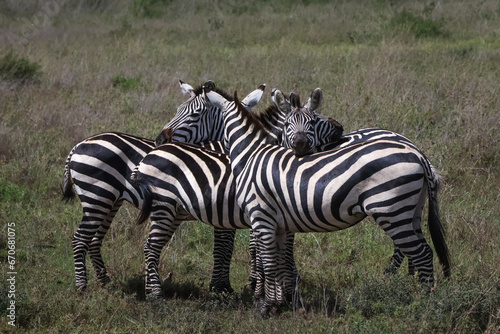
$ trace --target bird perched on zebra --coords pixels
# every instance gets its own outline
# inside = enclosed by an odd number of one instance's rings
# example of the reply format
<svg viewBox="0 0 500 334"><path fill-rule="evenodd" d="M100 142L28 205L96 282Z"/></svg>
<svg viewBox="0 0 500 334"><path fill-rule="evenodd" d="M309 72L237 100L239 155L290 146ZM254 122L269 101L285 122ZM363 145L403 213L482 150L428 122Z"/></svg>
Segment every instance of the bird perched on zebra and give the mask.
<svg viewBox="0 0 500 334"><path fill-rule="evenodd" d="M255 296L259 303L259 312L265 317L278 310L283 302L283 250L285 232L324 232L341 230L353 226L369 215L391 237L396 247L406 256L412 260L424 289L429 290L434 285L433 268L433 251L427 243L421 229L421 217L424 204L427 197L429 204L428 225L435 249L446 276L450 275L450 260L438 211L437 198L440 177L423 153L408 144L381 139L345 146L329 151L317 153L303 157L296 157L292 150L273 144L268 134L249 112L245 110L238 101L236 91L233 102L207 89L206 94L208 100L221 109L233 176L235 178L237 203L249 218L257 241L257 256L263 264L259 269Z"/></svg>

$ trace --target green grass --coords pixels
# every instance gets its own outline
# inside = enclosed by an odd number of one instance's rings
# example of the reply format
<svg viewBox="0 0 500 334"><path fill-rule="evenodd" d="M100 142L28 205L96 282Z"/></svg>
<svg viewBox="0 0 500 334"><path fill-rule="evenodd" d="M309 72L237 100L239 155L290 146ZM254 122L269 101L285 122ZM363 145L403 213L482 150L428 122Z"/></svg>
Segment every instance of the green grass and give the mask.
<svg viewBox="0 0 500 334"><path fill-rule="evenodd" d="M498 6L495 2L455 1L426 2L362 1L337 2L319 1L256 1L247 4L231 0L219 2L151 1L91 1L81 6L62 1L51 9L29 1L0 3L0 68L10 68L0 73L0 309L2 333L15 331L7 323L7 223L16 223L16 329L25 332L194 332L463 333L497 333L500 329L500 294L498 260L500 253L500 210L498 205L500 177L500 115ZM302 291L307 313L289 311L269 320L259 320L245 285L249 272L248 231L238 231L231 270L234 295L223 297L208 293L212 264L212 228L196 222L183 224L161 256L160 273L173 272L172 281L164 286L168 299L162 303L144 300L142 247L148 226L134 226L137 211L129 204L121 209L104 241L103 256L114 282L103 288L97 285L93 271L89 268L89 288L83 295L75 291L71 239L82 217L79 203L63 204L60 193L65 159L71 148L85 137L104 131L120 131L153 138L172 117L178 105L185 101L178 87L178 78L195 86L210 79L223 89L244 95L265 82L268 87L262 107L270 103L269 92L272 87L305 95L320 86L325 97L321 112L338 120L347 132L366 127L383 127L408 136L443 174L446 180L439 195L440 210L453 263L452 278L445 280L436 258L436 290L429 296L422 296L416 277L407 277L405 267L394 277L382 276L392 251L392 242L370 219L346 231L326 234L302 234L296 236L296 261L303 280ZM11 79L12 72L30 80Z"/></svg>

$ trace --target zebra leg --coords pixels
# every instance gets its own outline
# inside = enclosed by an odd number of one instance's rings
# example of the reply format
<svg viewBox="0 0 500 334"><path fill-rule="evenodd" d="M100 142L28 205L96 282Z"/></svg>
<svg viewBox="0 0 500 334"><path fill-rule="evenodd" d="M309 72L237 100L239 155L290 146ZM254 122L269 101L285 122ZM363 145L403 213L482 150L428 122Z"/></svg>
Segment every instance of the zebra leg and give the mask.
<svg viewBox="0 0 500 334"><path fill-rule="evenodd" d="M405 257L401 250L397 247L395 245L394 250L394 252L390 260L388 265L384 271L384 274L391 274L389 275L395 274L400 267ZM415 268L410 258L408 258L408 274L412 277L415 273Z"/></svg>
<svg viewBox="0 0 500 334"><path fill-rule="evenodd" d="M394 222L384 222L379 224L384 230L394 241L395 249L399 249L404 256L408 257L410 263L418 272L420 282L425 292L429 292L434 285L433 268L433 251L427 243L421 230L421 216L426 197L426 187L423 187L411 218Z"/></svg>
<svg viewBox="0 0 500 334"><path fill-rule="evenodd" d="M214 228L214 250L213 248L214 265L212 279L210 283L210 290L217 293L231 293L234 291L231 286L229 277L231 260L233 251L234 241L236 230Z"/></svg>
<svg viewBox="0 0 500 334"><path fill-rule="evenodd" d="M258 221L253 224L252 228L256 239L257 249L257 254L256 258L257 264L257 280L255 293L255 297L258 302L258 306L261 316L265 318L269 317L271 311L277 307L276 289L277 277L277 258L278 254L277 250L276 233L274 226L271 226L264 221Z"/></svg>
<svg viewBox="0 0 500 334"><path fill-rule="evenodd" d="M281 311L281 307L285 304L286 298L285 288L291 283L286 281L287 275L287 268L286 257L288 242L288 238L289 234L282 232L284 233L277 233L276 236L276 267L275 290L275 301L273 306L271 309L271 314L273 315L277 314ZM292 247L293 245L293 239L292 241ZM292 276L293 274L293 268L292 270Z"/></svg>
<svg viewBox="0 0 500 334"><path fill-rule="evenodd" d="M251 292L255 294L256 288L258 271L257 270L257 252L256 247L257 247L255 238L253 230L250 230L249 252L250 253L251 269L247 284Z"/></svg>
<svg viewBox="0 0 500 334"><path fill-rule="evenodd" d="M399 248L395 246L394 248L394 252L389 262L389 263L384 272L384 274L395 274L400 267L405 257L403 253Z"/></svg>
<svg viewBox="0 0 500 334"><path fill-rule="evenodd" d="M161 287L161 282L158 270L159 261L162 249L170 240L175 231L182 221L180 220L175 220L169 215L163 215L159 216L153 209L153 214L151 214L151 223L150 232L144 246L144 250L146 274L145 291L147 295L150 294L157 297L163 297Z"/></svg>
<svg viewBox="0 0 500 334"><path fill-rule="evenodd" d="M84 214L81 222L72 239L72 244L74 260L76 285L77 290L81 291L85 291L87 286L86 264L85 262L90 243L100 226L102 222L99 218L93 217L84 209Z"/></svg>
<svg viewBox="0 0 500 334"><path fill-rule="evenodd" d="M294 256L294 238L295 234L291 232L286 232L285 257L285 268L284 287L285 299L288 303L292 303L293 307L303 308L302 298L298 289L299 283L301 282L301 278L299 274L295 263Z"/></svg>
<svg viewBox="0 0 500 334"><path fill-rule="evenodd" d="M404 224L407 228L403 233L405 238L399 238L397 234L401 235L401 229L397 229L400 233L393 233L394 227L391 231L391 227L397 224L383 224L381 225L388 235L390 235L393 240L395 245L400 251L403 257L406 256L418 272L420 281L425 291L429 293L434 283L433 272L433 252L425 240L425 239L419 237L413 230L411 226L411 222Z"/></svg>
<svg viewBox="0 0 500 334"><path fill-rule="evenodd" d="M120 208L123 202L124 201L118 201L113 205L113 209L110 211L108 215L103 221L92 240L90 244L89 250L89 254L95 271L97 276L97 281L104 285L110 282L111 280L108 275L102 258L101 251L102 241L106 234L117 212Z"/></svg>

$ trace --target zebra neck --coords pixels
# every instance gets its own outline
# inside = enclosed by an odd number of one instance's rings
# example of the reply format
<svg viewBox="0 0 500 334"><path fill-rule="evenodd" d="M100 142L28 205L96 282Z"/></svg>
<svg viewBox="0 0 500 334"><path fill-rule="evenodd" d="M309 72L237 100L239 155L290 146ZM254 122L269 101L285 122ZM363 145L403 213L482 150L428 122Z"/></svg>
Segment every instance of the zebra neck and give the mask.
<svg viewBox="0 0 500 334"><path fill-rule="evenodd" d="M225 128L224 133L227 147L231 161L231 168L234 175L238 176L252 155L267 144L276 144L276 140L265 129L260 121L243 107L236 101L230 103L223 111Z"/></svg>
<svg viewBox="0 0 500 334"><path fill-rule="evenodd" d="M276 139L279 144L282 140L282 136L285 118L285 114L280 111L275 105L270 105L262 112L256 114L263 124L264 128L268 130L270 135Z"/></svg>

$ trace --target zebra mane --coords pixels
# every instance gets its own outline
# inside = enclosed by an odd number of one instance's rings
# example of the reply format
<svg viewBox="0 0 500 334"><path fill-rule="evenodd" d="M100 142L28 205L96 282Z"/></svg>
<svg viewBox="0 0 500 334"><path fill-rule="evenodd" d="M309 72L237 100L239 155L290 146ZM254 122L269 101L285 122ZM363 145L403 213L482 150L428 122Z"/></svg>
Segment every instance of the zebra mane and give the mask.
<svg viewBox="0 0 500 334"><path fill-rule="evenodd" d="M229 94L226 92L222 90L217 87L213 88L215 89L211 89L215 92L219 94L229 101L234 101L233 97ZM200 85L200 86L194 89L194 94L197 96L203 93L203 89L204 85Z"/></svg>
<svg viewBox="0 0 500 334"><path fill-rule="evenodd" d="M259 111L254 111L251 113L257 117L257 118L261 118L264 116L271 116L276 113L278 112L278 111L277 107L273 104L271 104L264 109L265 110Z"/></svg>
<svg viewBox="0 0 500 334"><path fill-rule="evenodd" d="M270 131L266 128L258 117L258 114L253 113L247 110L241 103L237 95L237 90L234 93L234 102L241 116L254 126L261 131L263 137L267 137L267 141L270 143L277 144L276 139L272 136ZM265 112L270 112L268 113L277 112L277 108L271 108L274 106L269 106L271 107L266 108Z"/></svg>

